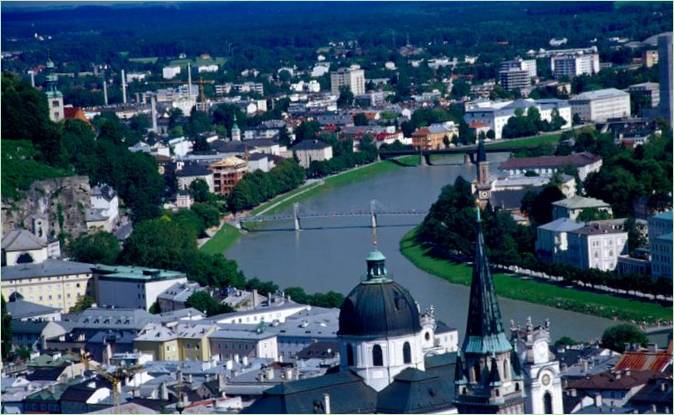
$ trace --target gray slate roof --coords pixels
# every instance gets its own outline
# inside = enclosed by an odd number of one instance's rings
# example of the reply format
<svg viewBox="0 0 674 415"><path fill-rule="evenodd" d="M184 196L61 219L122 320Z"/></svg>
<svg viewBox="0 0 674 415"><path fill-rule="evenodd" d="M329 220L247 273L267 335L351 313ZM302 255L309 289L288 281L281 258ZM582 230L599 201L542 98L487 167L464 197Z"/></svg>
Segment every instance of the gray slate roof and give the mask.
<svg viewBox="0 0 674 415"><path fill-rule="evenodd" d="M8 232L2 239L2 249L8 252L22 251L42 249L45 245L39 238L29 231L22 229L18 229Z"/></svg>
<svg viewBox="0 0 674 415"><path fill-rule="evenodd" d="M454 407L454 384L448 379L413 368L407 368L400 373L391 384L378 393L377 413L429 413L441 411Z"/></svg>
<svg viewBox="0 0 674 415"><path fill-rule="evenodd" d="M51 314L59 311L59 309L42 305L19 299L15 301L11 301L6 304L9 313L13 319L20 319Z"/></svg>
<svg viewBox="0 0 674 415"><path fill-rule="evenodd" d="M2 267L1 272L3 280L14 280L41 277L82 274L91 274L92 264L69 261L64 261L52 259L48 259L41 263L31 263L12 266Z"/></svg>

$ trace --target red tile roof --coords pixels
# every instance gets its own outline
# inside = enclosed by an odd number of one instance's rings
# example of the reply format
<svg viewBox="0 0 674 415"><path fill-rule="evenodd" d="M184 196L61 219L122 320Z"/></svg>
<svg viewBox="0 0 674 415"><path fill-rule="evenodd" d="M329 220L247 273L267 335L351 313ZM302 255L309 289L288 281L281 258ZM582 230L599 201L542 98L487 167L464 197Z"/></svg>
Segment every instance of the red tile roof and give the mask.
<svg viewBox="0 0 674 415"><path fill-rule="evenodd" d="M597 162L602 158L587 152L580 153L576 153L565 156L548 156L517 158L512 158L500 164L500 168L505 170L514 169L539 168L556 168L571 165L571 166L580 167Z"/></svg>
<svg viewBox="0 0 674 415"><path fill-rule="evenodd" d="M615 367L616 370L620 370L629 369L638 371L649 370L655 372L662 372L672 361L672 355L665 350L655 351L644 350L642 351L626 351L617 363Z"/></svg>
<svg viewBox="0 0 674 415"><path fill-rule="evenodd" d="M476 129L483 128L487 128L488 126L488 125L482 122L478 121L472 121L469 125L470 128Z"/></svg>

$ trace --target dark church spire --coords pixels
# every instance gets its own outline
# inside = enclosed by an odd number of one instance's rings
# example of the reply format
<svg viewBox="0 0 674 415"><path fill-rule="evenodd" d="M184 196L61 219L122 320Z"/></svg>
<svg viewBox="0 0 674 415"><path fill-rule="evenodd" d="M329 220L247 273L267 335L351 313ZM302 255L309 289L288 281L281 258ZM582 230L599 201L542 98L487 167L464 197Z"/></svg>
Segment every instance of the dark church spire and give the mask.
<svg viewBox="0 0 674 415"><path fill-rule="evenodd" d="M479 206L477 210L477 237L473 267L473 273L470 294L467 327L463 345L463 353L493 354L511 350L511 346L505 334L502 324L502 319L487 258L481 224L480 211Z"/></svg>

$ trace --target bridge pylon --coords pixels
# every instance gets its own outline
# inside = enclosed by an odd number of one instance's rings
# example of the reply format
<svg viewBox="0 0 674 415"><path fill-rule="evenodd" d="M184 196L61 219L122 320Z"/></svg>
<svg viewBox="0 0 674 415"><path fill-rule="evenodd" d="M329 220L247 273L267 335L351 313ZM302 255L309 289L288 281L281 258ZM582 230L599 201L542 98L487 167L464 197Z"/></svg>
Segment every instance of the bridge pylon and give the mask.
<svg viewBox="0 0 674 415"><path fill-rule="evenodd" d="M294 230L297 231L301 231L301 224L299 214L299 204L300 203L296 202L293 205L293 214Z"/></svg>
<svg viewBox="0 0 674 415"><path fill-rule="evenodd" d="M376 213L375 200L371 200L370 205L370 210L371 228L376 230L377 226L377 217Z"/></svg>

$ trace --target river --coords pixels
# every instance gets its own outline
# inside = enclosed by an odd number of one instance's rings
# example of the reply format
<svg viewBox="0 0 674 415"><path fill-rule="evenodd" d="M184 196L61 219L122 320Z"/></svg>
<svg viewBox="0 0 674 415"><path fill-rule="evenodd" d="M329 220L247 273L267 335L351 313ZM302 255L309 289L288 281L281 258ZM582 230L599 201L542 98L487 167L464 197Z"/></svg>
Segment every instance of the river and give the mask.
<svg viewBox="0 0 674 415"><path fill-rule="evenodd" d="M303 220L301 232L288 231L292 223L275 223L267 230L251 232L242 236L226 253L227 258L235 259L248 277L256 276L263 280L272 280L282 288L294 286L302 287L309 293L333 290L346 294L358 283L365 272L365 259L372 246L372 232L369 226L370 217L353 217ZM462 157L442 160L458 164L411 167L402 167L395 171L374 176L363 181L342 186L300 202L304 212L330 212L369 209L370 200L374 199L387 209L410 209L427 210L437 198L443 186L454 181L459 175L472 180L475 174L474 167L460 164ZM387 258L387 268L394 279L408 289L423 310L430 304L435 306L437 316L449 326L457 327L461 336L465 328L470 287L451 284L440 278L428 274L414 267L399 251L399 242L403 234L422 220L423 216L381 216L377 232L378 246ZM611 320L530 303L499 298L505 329L511 319L523 323L530 315L535 323L550 318L552 339L568 336L578 340L591 340L600 338L604 329L617 323ZM489 153L490 161L497 162L507 158L506 154Z"/></svg>

